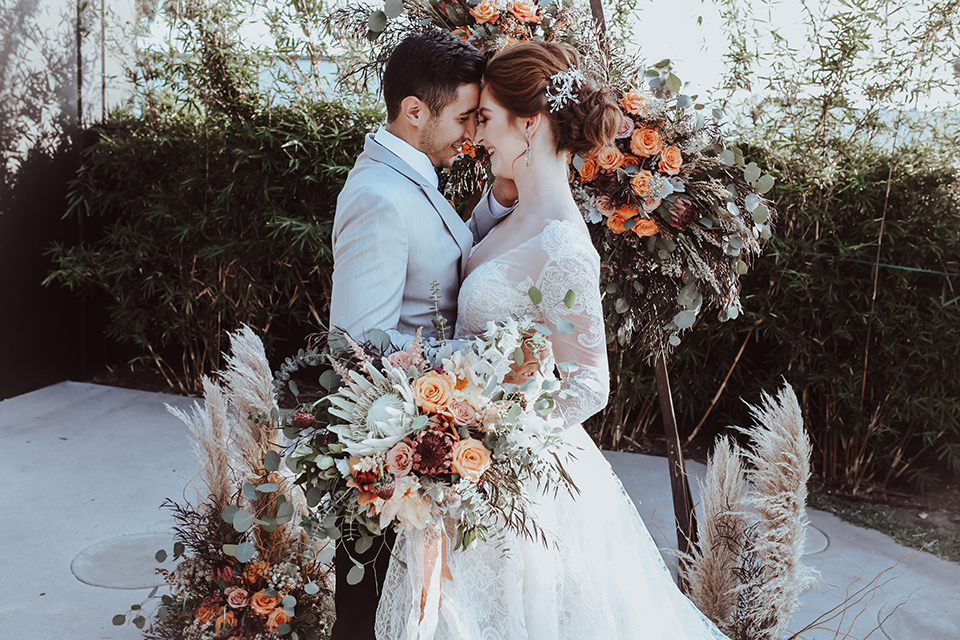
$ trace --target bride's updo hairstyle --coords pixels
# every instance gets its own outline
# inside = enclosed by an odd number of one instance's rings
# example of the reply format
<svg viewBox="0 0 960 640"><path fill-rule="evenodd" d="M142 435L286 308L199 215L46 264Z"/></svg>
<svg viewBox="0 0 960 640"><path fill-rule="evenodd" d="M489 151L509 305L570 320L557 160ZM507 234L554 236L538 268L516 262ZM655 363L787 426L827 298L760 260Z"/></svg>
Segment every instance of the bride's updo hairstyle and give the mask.
<svg viewBox="0 0 960 640"><path fill-rule="evenodd" d="M548 98L548 90L556 92L556 83L551 80L555 75L579 69L579 56L574 48L566 44L546 42L521 42L499 52L488 62L484 75L484 88L489 90L495 101L516 117L523 118L542 114L549 119L557 150L580 155L591 155L611 143L621 124L620 110L611 92L589 79L578 89L572 91L578 102L568 99L558 108L552 111Z"/></svg>

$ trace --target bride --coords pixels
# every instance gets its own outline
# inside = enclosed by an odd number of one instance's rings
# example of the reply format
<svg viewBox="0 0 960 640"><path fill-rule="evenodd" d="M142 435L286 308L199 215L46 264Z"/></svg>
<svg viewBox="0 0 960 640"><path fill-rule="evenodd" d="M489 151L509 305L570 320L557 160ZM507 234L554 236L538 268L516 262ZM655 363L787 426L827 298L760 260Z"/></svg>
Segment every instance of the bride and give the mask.
<svg viewBox="0 0 960 640"><path fill-rule="evenodd" d="M725 638L677 588L629 496L580 423L604 407L608 394L608 368L599 286L600 262L568 184L568 154L589 154L611 142L622 117L611 95L582 76L574 48L556 43L529 42L514 45L493 57L486 68L478 115L477 142L489 150L494 175L515 181L519 195L518 208L473 249L459 296L458 339L482 334L488 321L524 315L542 319L554 331L551 340L554 361L575 361L580 369L565 376L563 386L577 392L575 397L557 404L565 426L563 433L577 456L565 465L581 493L540 496L531 515L555 542L549 546L505 533L506 540L476 541L467 551L447 554L451 580L442 580L439 601L430 602L419 618L423 569L417 562L391 562L377 615L376 630L378 640L669 640ZM415 542L400 536L393 557L416 558ZM527 293L534 285L544 294L542 303L534 307ZM570 321L577 330L567 334L555 330L558 320ZM572 309L561 302L569 289L577 294Z"/></svg>

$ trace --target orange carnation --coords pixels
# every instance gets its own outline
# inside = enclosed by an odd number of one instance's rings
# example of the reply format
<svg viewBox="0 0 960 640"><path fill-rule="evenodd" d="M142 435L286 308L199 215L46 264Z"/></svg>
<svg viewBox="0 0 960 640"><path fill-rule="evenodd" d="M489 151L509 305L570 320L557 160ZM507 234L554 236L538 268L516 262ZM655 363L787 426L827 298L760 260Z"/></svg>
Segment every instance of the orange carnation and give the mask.
<svg viewBox="0 0 960 640"><path fill-rule="evenodd" d="M495 22L500 18L500 13L494 0L483 0L475 7L470 9L469 13L476 19L477 23L490 23Z"/></svg>
<svg viewBox="0 0 960 640"><path fill-rule="evenodd" d="M621 106L629 113L635 115L640 115L644 114L646 108L645 103L647 98L640 90L632 89L626 93L620 100Z"/></svg>
<svg viewBox="0 0 960 640"><path fill-rule="evenodd" d="M582 159L583 161L579 171L580 178L582 182L589 182L596 178L599 171L599 166L596 159L597 158L590 157Z"/></svg>
<svg viewBox="0 0 960 640"><path fill-rule="evenodd" d="M614 171L621 166L624 155L615 147L611 146L607 146L602 148L597 156L597 161L600 167L609 171Z"/></svg>
<svg viewBox="0 0 960 640"><path fill-rule="evenodd" d="M636 224L631 230L639 236L643 237L655 235L659 232L659 226L655 220L651 218L645 218L641 217L636 220Z"/></svg>
<svg viewBox="0 0 960 640"><path fill-rule="evenodd" d="M678 147L672 145L663 149L660 156L659 167L660 171L669 175L677 175L683 162L682 154Z"/></svg>
<svg viewBox="0 0 960 640"><path fill-rule="evenodd" d="M271 597L267 595L265 590L259 591L250 598L249 605L250 609L254 611L257 615L263 616L267 615L276 608L281 601L281 597L277 595Z"/></svg>
<svg viewBox="0 0 960 640"><path fill-rule="evenodd" d="M631 137L630 148L637 156L644 157L650 157L660 152L663 147L663 143L659 134L655 129L649 128L639 129L634 131Z"/></svg>
<svg viewBox="0 0 960 640"><path fill-rule="evenodd" d="M290 617L286 614L282 608L275 608L269 615L266 624L266 630L269 632L276 632L277 628L282 624L289 623Z"/></svg>
<svg viewBox="0 0 960 640"><path fill-rule="evenodd" d="M491 452L479 441L473 438L466 438L457 442L453 449L453 459L451 464L453 471L465 479L472 482L478 482L483 474L489 467L491 463Z"/></svg>
<svg viewBox="0 0 960 640"><path fill-rule="evenodd" d="M215 629L215 633L219 634L223 626L232 627L236 625L236 616L233 611L226 610L218 616L214 621Z"/></svg>
<svg viewBox="0 0 960 640"><path fill-rule="evenodd" d="M247 565L243 572L243 580L248 584L252 585L265 578L267 570L269 569L269 563L265 561L257 561Z"/></svg>
<svg viewBox="0 0 960 640"><path fill-rule="evenodd" d="M415 380L412 385L416 404L426 412L437 412L444 408L451 398L455 387L455 377L434 371L430 371Z"/></svg>
<svg viewBox="0 0 960 640"><path fill-rule="evenodd" d="M516 0L508 7L510 12L521 22L530 23L541 23L542 17L538 15L539 7L533 0Z"/></svg>
<svg viewBox="0 0 960 640"><path fill-rule="evenodd" d="M649 170L640 170L631 180L631 186L633 191L638 197L645 198L650 195L650 183L654 175Z"/></svg>

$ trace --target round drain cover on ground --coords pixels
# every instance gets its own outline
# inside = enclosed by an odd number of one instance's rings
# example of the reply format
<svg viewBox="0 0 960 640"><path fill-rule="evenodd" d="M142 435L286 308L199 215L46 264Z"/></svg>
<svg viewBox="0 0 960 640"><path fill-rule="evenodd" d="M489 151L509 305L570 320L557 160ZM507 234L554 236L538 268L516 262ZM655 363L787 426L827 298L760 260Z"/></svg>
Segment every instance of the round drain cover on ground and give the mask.
<svg viewBox="0 0 960 640"><path fill-rule="evenodd" d="M829 545L829 540L825 533L813 525L808 524L805 530L806 537L804 547L804 555L811 555L819 553L827 549Z"/></svg>
<svg viewBox="0 0 960 640"><path fill-rule="evenodd" d="M95 586L116 589L136 589L149 588L164 584L164 579L154 570L161 566L172 569L174 565L169 559L164 565L157 564L155 555L158 550L165 549L170 554L173 544L172 534L167 533L141 533L121 536L100 541L81 551L71 562L71 572L82 582Z"/></svg>
<svg viewBox="0 0 960 640"><path fill-rule="evenodd" d="M896 608L899 601L888 602L883 605L878 613L878 622L890 617L883 622L881 629L885 637L892 640L957 640L960 627L960 596L940 595L918 591L911 596L908 602Z"/></svg>

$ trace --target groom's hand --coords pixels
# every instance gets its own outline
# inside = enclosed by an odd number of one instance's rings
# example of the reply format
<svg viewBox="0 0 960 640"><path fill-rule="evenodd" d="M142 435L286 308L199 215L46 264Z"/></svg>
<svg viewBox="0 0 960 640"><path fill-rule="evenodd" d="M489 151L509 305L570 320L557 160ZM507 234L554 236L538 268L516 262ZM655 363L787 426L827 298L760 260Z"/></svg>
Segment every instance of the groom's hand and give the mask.
<svg viewBox="0 0 960 640"><path fill-rule="evenodd" d="M509 208L515 206L518 200L518 190L516 184L512 179L508 179L501 177L496 177L492 187L493 195L497 202L503 206Z"/></svg>

